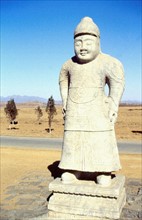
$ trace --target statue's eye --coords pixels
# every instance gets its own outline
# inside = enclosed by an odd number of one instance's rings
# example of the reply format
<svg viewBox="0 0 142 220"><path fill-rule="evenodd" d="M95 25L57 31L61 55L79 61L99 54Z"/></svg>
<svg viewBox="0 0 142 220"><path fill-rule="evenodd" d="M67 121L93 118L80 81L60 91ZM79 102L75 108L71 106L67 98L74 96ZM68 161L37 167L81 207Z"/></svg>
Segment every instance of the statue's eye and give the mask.
<svg viewBox="0 0 142 220"><path fill-rule="evenodd" d="M75 41L75 46L81 46L81 41L77 41L76 43Z"/></svg>
<svg viewBox="0 0 142 220"><path fill-rule="evenodd" d="M88 40L90 41L86 41L86 45L92 45L92 41Z"/></svg>

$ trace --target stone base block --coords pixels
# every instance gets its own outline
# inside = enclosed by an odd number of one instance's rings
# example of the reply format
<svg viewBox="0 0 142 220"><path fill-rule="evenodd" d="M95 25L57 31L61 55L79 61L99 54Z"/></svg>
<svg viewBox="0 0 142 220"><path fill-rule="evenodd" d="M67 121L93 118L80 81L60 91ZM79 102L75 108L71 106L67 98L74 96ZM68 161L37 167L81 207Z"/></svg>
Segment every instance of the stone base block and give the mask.
<svg viewBox="0 0 142 220"><path fill-rule="evenodd" d="M63 213L51 211L49 211L48 214L48 220L109 220L108 218L104 218L100 217L102 218L91 216L86 216L78 215Z"/></svg>
<svg viewBox="0 0 142 220"><path fill-rule="evenodd" d="M73 184L63 184L59 178L50 183L49 190L53 192L53 194L50 198L48 208L49 212L49 216L54 218L63 219L67 216L69 217L65 219L94 219L97 217L101 218L119 219L122 209L125 204L126 200L126 195L124 186L125 176L119 175L113 179L111 186L107 187L102 187L92 181L78 181Z"/></svg>
<svg viewBox="0 0 142 220"><path fill-rule="evenodd" d="M117 176L113 178L112 181L111 185L108 187L103 187L98 184L95 183L95 181L85 181L79 180L71 184L63 184L60 178L57 178L50 183L49 186L49 191L53 192L57 192L70 194L89 195L98 196L113 197L118 198L124 186L125 182L125 176L123 175L115 175Z"/></svg>

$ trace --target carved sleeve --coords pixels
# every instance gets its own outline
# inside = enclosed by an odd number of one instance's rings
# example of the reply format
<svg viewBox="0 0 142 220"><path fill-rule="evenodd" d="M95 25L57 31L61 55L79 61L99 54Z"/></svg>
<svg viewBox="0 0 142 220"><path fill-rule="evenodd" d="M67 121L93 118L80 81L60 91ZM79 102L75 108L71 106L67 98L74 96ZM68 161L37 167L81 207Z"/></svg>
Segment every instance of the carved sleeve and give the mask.
<svg viewBox="0 0 142 220"><path fill-rule="evenodd" d="M124 74L124 70L122 65L118 60L114 59L112 63L112 60L108 66L109 66L107 73L106 80L106 81L109 87L109 93L110 105L110 109L115 112L119 111L118 110L119 104L124 90L125 84Z"/></svg>
<svg viewBox="0 0 142 220"><path fill-rule="evenodd" d="M59 81L60 91L63 105L63 109L64 107L66 111L66 106L68 94L69 78L68 62L66 62L62 67L60 72Z"/></svg>

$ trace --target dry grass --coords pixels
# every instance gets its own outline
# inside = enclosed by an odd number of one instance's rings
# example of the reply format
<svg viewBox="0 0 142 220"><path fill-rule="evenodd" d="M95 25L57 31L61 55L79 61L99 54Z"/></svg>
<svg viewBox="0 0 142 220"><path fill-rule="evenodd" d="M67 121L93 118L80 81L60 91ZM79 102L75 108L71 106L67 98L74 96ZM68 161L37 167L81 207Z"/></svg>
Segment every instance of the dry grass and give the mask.
<svg viewBox="0 0 142 220"><path fill-rule="evenodd" d="M63 137L63 131L64 127L63 124L63 120L61 110L61 106L56 106L57 111L57 115L55 115L52 125L53 130L51 134L48 133L46 129L48 128L48 117L46 112L45 111L45 107L41 106L43 112L43 116L41 119L41 124L37 124L37 117L35 113L35 107L37 107L35 103L34 105L28 106L30 105L17 105L18 111L18 115L17 119L19 123L17 126L17 129L8 130L8 122L5 115L3 106L2 108L1 106L1 135L16 136L22 136L43 137L54 137L58 138L59 137ZM116 129L116 133L117 139L132 141L131 140L139 141L141 140L142 130L141 124L142 120L142 110L141 106L123 106L125 107L120 107L119 110L118 119L115 127Z"/></svg>
<svg viewBox="0 0 142 220"><path fill-rule="evenodd" d="M6 148L2 148L1 151L1 191L3 192L6 188L6 187L10 185L18 182L20 178L30 172L35 171L40 172L46 172L47 170L47 175L51 176L51 174L47 167L56 161L60 161L61 151L59 150L44 150L36 149ZM122 170L118 173L123 173L126 177L137 178L141 178L141 155L132 155L120 154L120 158L122 166Z"/></svg>
<svg viewBox="0 0 142 220"><path fill-rule="evenodd" d="M142 139L142 107L140 106L126 106L124 107L120 107L119 111L118 118L116 125L116 131L117 139L128 140L137 140L141 141Z"/></svg>
<svg viewBox="0 0 142 220"><path fill-rule="evenodd" d="M5 198L4 192L7 186L12 185L20 180L20 178L28 173L33 171L46 172L47 170L47 175L51 176L47 166L58 160L60 160L61 152L60 150L48 150L32 149L10 148L6 148L2 147L1 150L1 199ZM1 135L16 136L21 136L44 137L63 137L63 128L64 130L62 115L61 110L61 106L56 106L57 110L57 115L56 115L52 124L53 131L50 135L46 130L48 127L48 117L45 111L45 106L41 106L43 111L43 116L40 124L37 123L37 117L35 111L36 104L31 106L27 105L17 105L18 110L19 114L17 119L19 123L18 124L17 129L8 130L8 122L4 113L4 107L1 107ZM141 122L142 118L141 113L141 106L128 106L126 107L120 107L119 111L118 120L116 124L116 131L117 139L122 140L133 141L141 141ZM118 173L123 173L126 177L137 178L141 178L141 155L131 155L121 154L120 158L122 166L122 170Z"/></svg>
<svg viewBox="0 0 142 220"><path fill-rule="evenodd" d="M32 149L10 148L6 148L2 147L1 150L1 189L2 191L9 185L16 182L23 176L27 173L30 172L36 171L40 171L44 172L45 171L49 172L47 168L48 165L52 164L52 163L60 158L60 151L56 150L48 150Z"/></svg>
<svg viewBox="0 0 142 220"><path fill-rule="evenodd" d="M48 133L46 129L48 129L48 116L46 112L45 111L45 107L41 107L43 113L43 117L41 119L41 124L38 124L37 120L37 116L35 113L35 108L34 106L32 107L20 105L17 105L18 110L18 114L17 121L18 119L18 124L16 127L16 129L9 130L7 129L9 124L6 118L3 108L1 108L1 135L15 136L19 136L42 137L62 137L63 135L63 122L61 110L61 107L58 106L56 107L57 111L57 115L54 116L54 119L52 124L52 128L54 129L51 134Z"/></svg>

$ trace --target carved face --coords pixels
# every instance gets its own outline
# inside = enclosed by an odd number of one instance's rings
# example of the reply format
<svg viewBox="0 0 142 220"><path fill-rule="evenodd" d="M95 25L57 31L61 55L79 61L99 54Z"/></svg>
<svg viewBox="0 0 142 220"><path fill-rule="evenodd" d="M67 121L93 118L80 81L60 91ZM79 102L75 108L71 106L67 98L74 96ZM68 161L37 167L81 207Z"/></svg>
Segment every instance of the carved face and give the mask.
<svg viewBox="0 0 142 220"><path fill-rule="evenodd" d="M75 38L74 42L74 46L75 54L77 58L80 63L86 63L91 61L94 60L99 53L100 51L100 39L97 37L91 35L85 34L86 35L82 35Z"/></svg>

